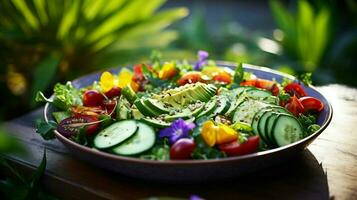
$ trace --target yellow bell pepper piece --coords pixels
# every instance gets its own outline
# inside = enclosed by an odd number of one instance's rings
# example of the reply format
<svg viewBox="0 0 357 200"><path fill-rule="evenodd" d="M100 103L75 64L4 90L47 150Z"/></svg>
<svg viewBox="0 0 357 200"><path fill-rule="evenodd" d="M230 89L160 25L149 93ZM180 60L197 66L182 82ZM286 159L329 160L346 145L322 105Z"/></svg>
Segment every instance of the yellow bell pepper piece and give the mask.
<svg viewBox="0 0 357 200"><path fill-rule="evenodd" d="M129 70L125 68L123 68L120 72L118 76L118 81L117 86L121 88L122 88L131 83L133 75L133 73Z"/></svg>
<svg viewBox="0 0 357 200"><path fill-rule="evenodd" d="M217 144L221 144L231 142L238 139L238 134L235 130L230 127L226 125L221 123L217 126L215 125L213 121L208 121L203 124L201 132L201 135L203 139L208 146L212 147Z"/></svg>
<svg viewBox="0 0 357 200"><path fill-rule="evenodd" d="M171 63L165 63L162 68L159 72L159 74L158 74L160 79L167 80L173 77L177 74L178 71L175 66L174 63L170 62Z"/></svg>
<svg viewBox="0 0 357 200"><path fill-rule="evenodd" d="M115 78L110 72L106 71L107 72L103 72L100 78L100 82L101 90L102 88L103 92L106 92L110 90L110 89L114 87L115 83Z"/></svg>
<svg viewBox="0 0 357 200"><path fill-rule="evenodd" d="M212 121L208 121L203 124L201 132L201 135L203 139L208 146L213 147L216 143L216 127Z"/></svg>
<svg viewBox="0 0 357 200"><path fill-rule="evenodd" d="M221 144L231 142L238 139L238 135L236 131L230 127L224 124L219 124L218 127L218 132L216 136L216 142L217 144Z"/></svg>

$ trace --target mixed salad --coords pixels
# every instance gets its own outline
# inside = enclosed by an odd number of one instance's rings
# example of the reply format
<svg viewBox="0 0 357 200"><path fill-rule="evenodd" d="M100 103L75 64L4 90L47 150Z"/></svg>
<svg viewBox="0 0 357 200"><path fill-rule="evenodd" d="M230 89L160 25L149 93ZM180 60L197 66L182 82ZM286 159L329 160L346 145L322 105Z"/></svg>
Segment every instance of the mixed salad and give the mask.
<svg viewBox="0 0 357 200"><path fill-rule="evenodd" d="M318 99L309 96L301 85L301 81L284 80L281 84L275 81L258 78L253 74L244 70L240 64L233 70L229 68L219 67L212 61L207 60L208 53L199 50L197 63L192 65L185 61L160 62L160 56L154 56L150 64L136 64L132 69L122 68L118 74L107 71L102 73L99 80L84 88L75 88L70 81L65 84L57 83L54 88L54 97L50 99L46 98L40 91L35 100L51 103L57 110L52 113L55 121L39 122L37 131L45 138L49 139L53 138L52 130L56 129L63 136L88 147L118 155L136 157L143 159L159 160L180 159L208 159L243 155L291 144L311 134L320 128L316 123L316 118L320 111L324 108L324 104ZM305 81L310 77L305 76Z"/></svg>

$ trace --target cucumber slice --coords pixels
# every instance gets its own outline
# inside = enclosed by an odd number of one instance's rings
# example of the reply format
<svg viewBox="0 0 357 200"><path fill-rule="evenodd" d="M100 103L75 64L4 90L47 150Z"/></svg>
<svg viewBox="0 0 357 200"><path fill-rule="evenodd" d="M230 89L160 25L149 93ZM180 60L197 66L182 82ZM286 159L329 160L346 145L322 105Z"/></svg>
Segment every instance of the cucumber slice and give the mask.
<svg viewBox="0 0 357 200"><path fill-rule="evenodd" d="M247 95L248 96L255 99L261 99L272 96L272 93L266 90L259 89L255 88L252 88L245 91L245 92Z"/></svg>
<svg viewBox="0 0 357 200"><path fill-rule="evenodd" d="M274 112L271 110L266 110L261 116L258 123L258 128L257 126L259 134L262 138L264 142L270 146L271 146L271 145L267 132L265 132L265 126L267 122L267 119L272 115L273 115Z"/></svg>
<svg viewBox="0 0 357 200"><path fill-rule="evenodd" d="M278 146L282 146L290 144L295 142L303 138L303 129L300 123L296 118L291 115L284 114L280 114L276 119L272 129L274 138L277 143Z"/></svg>
<svg viewBox="0 0 357 200"><path fill-rule="evenodd" d="M206 116L212 113L215 109L217 105L217 100L213 98L213 99L209 101L209 102L205 104L204 109L197 117L198 118L203 117L201 116Z"/></svg>
<svg viewBox="0 0 357 200"><path fill-rule="evenodd" d="M266 138L271 147L276 147L277 145L275 140L273 136L273 132L272 129L275 122L275 121L280 114L281 113L273 112L274 113L270 116L269 116L265 125L265 132Z"/></svg>
<svg viewBox="0 0 357 200"><path fill-rule="evenodd" d="M241 96L237 98L236 97L233 99L231 99L232 101L231 105L227 112L225 114L226 116L231 117L233 116L235 112L239 105L246 101L247 99L248 101L248 98L244 96Z"/></svg>
<svg viewBox="0 0 357 200"><path fill-rule="evenodd" d="M127 99L122 96L121 96L118 101L116 109L116 119L121 120L129 119L131 116L130 104Z"/></svg>
<svg viewBox="0 0 357 200"><path fill-rule="evenodd" d="M154 145L155 141L155 132L152 127L151 127L146 124L139 122L137 123L138 129L134 135L130 138L124 142L113 148L112 151L113 153L121 155L126 155L126 156L138 154L148 150L149 149Z"/></svg>
<svg viewBox="0 0 357 200"><path fill-rule="evenodd" d="M233 122L234 123L239 121L240 122L249 123L247 124L252 124L253 118L256 112L257 112L261 109L268 106L269 105L256 100L247 100L238 106L235 112L232 120Z"/></svg>
<svg viewBox="0 0 357 200"><path fill-rule="evenodd" d="M144 117L139 120L151 126L158 128L165 128L170 126L171 124L171 122L167 122L159 119L151 118Z"/></svg>
<svg viewBox="0 0 357 200"><path fill-rule="evenodd" d="M217 106L213 113L215 114L213 115L223 114L228 111L228 110L230 107L230 103L228 99L228 97L224 96L218 96L217 105Z"/></svg>
<svg viewBox="0 0 357 200"><path fill-rule="evenodd" d="M144 102L143 99L137 99L134 103L134 104L141 113L146 116L157 116L160 114L158 113L157 113L153 110L148 107Z"/></svg>
<svg viewBox="0 0 357 200"><path fill-rule="evenodd" d="M170 112L169 108L170 107L166 105L158 100L154 99L151 99L149 98L144 100L144 104L150 109L157 113L161 114L165 114Z"/></svg>
<svg viewBox="0 0 357 200"><path fill-rule="evenodd" d="M267 107L268 108L263 108L261 109L257 112L255 114L253 118L251 126L253 130L254 135L255 134L259 134L259 130L258 125L261 117L265 112L270 110L271 112L271 109Z"/></svg>
<svg viewBox="0 0 357 200"><path fill-rule="evenodd" d="M121 91L121 93L132 105L137 98L138 98L135 92L131 87L132 86L129 85L125 86Z"/></svg>
<svg viewBox="0 0 357 200"><path fill-rule="evenodd" d="M119 144L120 143L127 139L135 133L138 127L137 124L138 123L134 120L125 120L123 121L117 122L104 129L97 134L94 139L94 146L99 149L104 149L112 147Z"/></svg>

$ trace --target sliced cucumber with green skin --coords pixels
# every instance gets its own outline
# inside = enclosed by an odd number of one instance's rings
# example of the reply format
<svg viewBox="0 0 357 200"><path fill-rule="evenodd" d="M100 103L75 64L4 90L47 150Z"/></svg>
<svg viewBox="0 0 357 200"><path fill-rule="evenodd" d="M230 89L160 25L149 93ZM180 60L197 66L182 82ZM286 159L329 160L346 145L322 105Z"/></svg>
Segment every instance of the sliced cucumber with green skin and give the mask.
<svg viewBox="0 0 357 200"><path fill-rule="evenodd" d="M272 112L274 113L270 116L269 116L265 125L265 130L266 138L271 147L276 147L277 145L275 140L273 136L273 132L272 130L274 129L272 129L276 119L277 119L277 117L282 113Z"/></svg>
<svg viewBox="0 0 357 200"><path fill-rule="evenodd" d="M272 110L268 107L265 107L261 109L257 112L255 114L253 118L251 126L253 130L253 133L257 135L258 133L259 135L259 131L258 124L262 115L267 111L271 111Z"/></svg>
<svg viewBox="0 0 357 200"><path fill-rule="evenodd" d="M158 100L154 99L147 98L149 99L144 99L144 104L150 109L157 113L161 114L165 114L170 112L170 110L168 106L167 106L163 103Z"/></svg>
<svg viewBox="0 0 357 200"><path fill-rule="evenodd" d="M138 98L135 92L131 87L132 86L129 85L125 86L121 91L121 93L132 105L137 98Z"/></svg>
<svg viewBox="0 0 357 200"><path fill-rule="evenodd" d="M153 128L144 123L139 122L137 123L138 129L134 135L130 138L112 149L112 152L116 154L129 156L138 154L148 150L149 149L153 146L155 142L156 136L155 132Z"/></svg>
<svg viewBox="0 0 357 200"><path fill-rule="evenodd" d="M295 142L303 138L303 129L300 123L294 116L285 114L280 114L277 118L274 123L272 130L274 138L278 146L284 146Z"/></svg>
<svg viewBox="0 0 357 200"><path fill-rule="evenodd" d="M188 119L192 117L192 112L181 112L183 113L178 113L174 115L168 115L164 116L164 118L165 120L170 122L180 118L184 119Z"/></svg>
<svg viewBox="0 0 357 200"><path fill-rule="evenodd" d="M228 99L228 97L224 96L218 96L217 105L217 106L213 113L216 115L221 114L225 114L223 113L227 112L230 107L230 103Z"/></svg>
<svg viewBox="0 0 357 200"><path fill-rule="evenodd" d="M247 99L248 101L248 98L244 96L240 96L240 97L233 99L230 107L228 110L229 111L226 111L225 115L229 117L233 117L234 114L239 105L240 105L246 101Z"/></svg>
<svg viewBox="0 0 357 200"><path fill-rule="evenodd" d="M137 123L135 120L126 120L118 122L117 122L104 129L97 134L94 139L94 146L99 149L104 149L112 147L117 145L130 137L136 132L137 128L138 128Z"/></svg>
<svg viewBox="0 0 357 200"><path fill-rule="evenodd" d="M146 116L158 116L159 114L154 111L148 107L148 106L144 104L143 99L137 99L134 103L134 104L141 113Z"/></svg>
<svg viewBox="0 0 357 200"><path fill-rule="evenodd" d="M135 119L137 120L142 118L145 117L137 108L133 108L132 106L131 111L131 116Z"/></svg>
<svg viewBox="0 0 357 200"><path fill-rule="evenodd" d="M237 121L246 123L251 124L252 124L253 118L256 112L257 112L261 109L268 106L269 105L256 100L247 100L240 104L235 111L232 121L233 121L233 123L237 122Z"/></svg>
<svg viewBox="0 0 357 200"><path fill-rule="evenodd" d="M161 120L153 118L150 118L144 117L139 120L147 124L156 128L165 128L170 126L171 124L171 122L168 122Z"/></svg>
<svg viewBox="0 0 357 200"><path fill-rule="evenodd" d="M131 113L130 104L127 99L125 99L122 95L117 102L116 113L116 119L118 120L122 120L129 119L131 117Z"/></svg>
<svg viewBox="0 0 357 200"><path fill-rule="evenodd" d="M217 100L213 98L212 100L205 104L204 109L197 117L198 118L203 117L201 116L206 116L212 113L215 109L217 105Z"/></svg>
<svg viewBox="0 0 357 200"><path fill-rule="evenodd" d="M279 105L279 98L275 96L270 96L263 98L262 101L269 104L275 105Z"/></svg>
<svg viewBox="0 0 357 200"><path fill-rule="evenodd" d="M269 135L265 131L265 126L267 122L267 119L272 115L273 115L274 111L273 113L272 110L266 110L261 116L258 123L258 131L265 143L271 146L271 143L269 139Z"/></svg>
<svg viewBox="0 0 357 200"><path fill-rule="evenodd" d="M245 91L245 92L247 95L248 96L255 99L261 99L272 96L272 93L266 90L259 89L255 88L252 88Z"/></svg>

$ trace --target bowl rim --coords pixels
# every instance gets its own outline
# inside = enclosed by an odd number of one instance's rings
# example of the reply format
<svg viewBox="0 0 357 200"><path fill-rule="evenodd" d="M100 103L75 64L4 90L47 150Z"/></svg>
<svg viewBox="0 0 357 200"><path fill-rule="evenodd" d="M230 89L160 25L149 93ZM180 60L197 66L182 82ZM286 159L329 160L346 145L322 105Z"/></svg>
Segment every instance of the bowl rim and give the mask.
<svg viewBox="0 0 357 200"><path fill-rule="evenodd" d="M114 160L140 163L144 164L167 165L188 165L186 164L196 165L212 163L223 163L242 160L264 156L287 150L293 147L306 142L315 137L319 136L327 127L330 123L333 115L333 110L331 104L314 86L310 85L308 86L320 95L325 98L328 108L327 118L323 123L319 130L308 136L302 139L291 144L276 148L263 151L240 156L228 157L215 159L199 160L164 160L166 161L149 160L112 154L82 145L75 142L67 138L62 135L56 130L54 130L55 135L62 143L66 143L67 145L71 145L76 148L83 152L109 159ZM294 76L281 72L271 69L266 67L243 63L243 68L257 70L274 74L289 78L293 80L296 79ZM216 61L217 66L226 67L231 67L236 65L236 63L225 61ZM44 117L46 122L50 121L49 120L47 115L50 104L46 102L43 112ZM98 74L101 71L97 71L79 77L73 80L73 82L83 78L90 75ZM118 68L118 67L106 69L106 70L110 70Z"/></svg>

